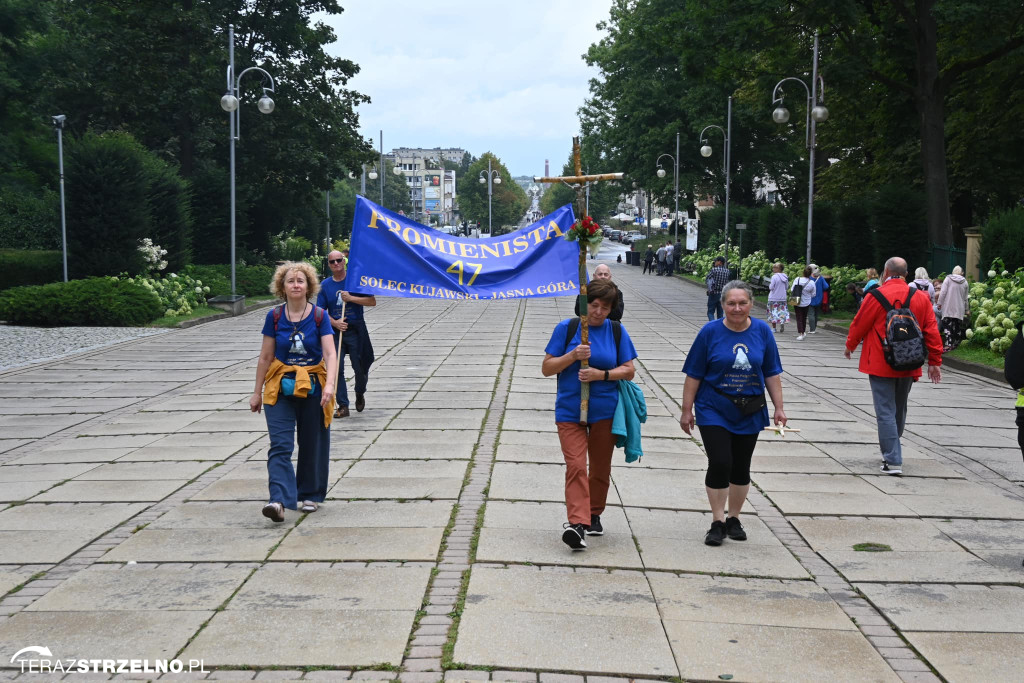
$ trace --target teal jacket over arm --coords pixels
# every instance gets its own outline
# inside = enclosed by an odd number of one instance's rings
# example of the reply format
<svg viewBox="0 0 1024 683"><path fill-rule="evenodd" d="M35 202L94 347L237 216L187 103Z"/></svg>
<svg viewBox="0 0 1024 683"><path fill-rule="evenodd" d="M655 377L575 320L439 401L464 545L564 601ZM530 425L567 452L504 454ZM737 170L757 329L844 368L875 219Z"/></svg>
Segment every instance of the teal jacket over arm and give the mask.
<svg viewBox="0 0 1024 683"><path fill-rule="evenodd" d="M625 447L626 463L638 461L643 455L641 445L641 424L646 422L647 416L646 403L641 389L631 381L625 380L619 380L619 400L614 413L612 428L612 434L616 436L616 447Z"/></svg>

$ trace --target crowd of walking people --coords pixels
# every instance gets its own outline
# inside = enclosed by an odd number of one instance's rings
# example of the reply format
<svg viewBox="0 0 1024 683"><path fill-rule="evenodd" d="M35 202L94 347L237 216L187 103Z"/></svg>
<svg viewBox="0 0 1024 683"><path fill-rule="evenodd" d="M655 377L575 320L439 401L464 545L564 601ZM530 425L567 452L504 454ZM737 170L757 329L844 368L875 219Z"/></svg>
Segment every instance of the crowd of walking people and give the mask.
<svg viewBox="0 0 1024 683"><path fill-rule="evenodd" d="M731 278L723 257L717 257L706 279L708 321L697 333L685 357L679 426L689 436L700 434L707 459L705 485L712 522L703 540L709 546L748 539L740 517L751 483L750 468L758 437L766 429L787 427L781 378L783 370L777 339L791 320L789 306L794 306L798 341L815 332L821 316L829 311L831 286L817 265L809 263L792 283L780 263L773 264L765 321L752 315L755 295L747 282ZM255 389L249 404L253 412L265 412L270 444L268 455L269 500L261 513L275 522L283 522L285 509L315 512L327 493L331 420L349 416L343 361L349 357L355 377L356 410L362 412L373 351L363 318L364 308L377 305L375 297L346 290L346 258L338 251L327 256L332 276L319 283L309 264L286 262L275 271L271 290L285 302L266 313ZM602 536L614 446L630 442L634 456L640 452L639 424L647 418L642 391L632 384L638 353L623 321L624 300L607 264L597 265L583 297L577 298L574 317L560 321L551 333L540 368L544 377L557 376L554 415L565 471L566 518L561 541L574 550L585 550L588 536ZM967 282L959 266L941 282L930 279L925 268L917 268L910 283L906 260L895 256L887 260L881 273L867 268L863 288L851 282L846 288L857 308L846 338L844 355L848 360L860 346L859 371L868 376L877 426L881 473L903 475L902 438L907 421L908 398L913 385L926 374L933 383L941 382L942 355L960 343L970 313ZM656 251L646 248L643 273L671 274L674 247L668 242ZM1024 389L1018 396L1018 421L1024 453ZM337 398L333 377L341 374ZM297 445L298 455L294 468L290 458Z"/></svg>

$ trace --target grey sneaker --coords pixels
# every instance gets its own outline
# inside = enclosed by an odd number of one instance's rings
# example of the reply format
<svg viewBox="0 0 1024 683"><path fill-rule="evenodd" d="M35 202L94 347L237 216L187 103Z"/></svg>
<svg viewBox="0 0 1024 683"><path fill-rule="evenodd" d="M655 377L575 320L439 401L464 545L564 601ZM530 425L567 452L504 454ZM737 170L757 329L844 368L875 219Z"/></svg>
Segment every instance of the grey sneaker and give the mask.
<svg viewBox="0 0 1024 683"><path fill-rule="evenodd" d="M901 465L893 465L885 461L881 466L880 471L886 474L893 475L902 475L903 471Z"/></svg>

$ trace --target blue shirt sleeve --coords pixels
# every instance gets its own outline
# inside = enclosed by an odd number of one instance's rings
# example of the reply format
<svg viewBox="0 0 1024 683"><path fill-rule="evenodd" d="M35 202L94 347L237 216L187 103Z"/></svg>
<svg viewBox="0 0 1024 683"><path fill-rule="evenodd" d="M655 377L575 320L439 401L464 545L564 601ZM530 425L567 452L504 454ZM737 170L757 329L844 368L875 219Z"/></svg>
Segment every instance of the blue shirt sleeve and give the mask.
<svg viewBox="0 0 1024 683"><path fill-rule="evenodd" d="M273 315L278 306L273 306L268 312L265 318L265 322L262 331L263 336L275 337L276 333L274 327Z"/></svg>
<svg viewBox="0 0 1024 683"><path fill-rule="evenodd" d="M561 321L557 324L545 349L545 353L555 356L563 356L568 350L565 341L566 334L568 329L569 319Z"/></svg>
<svg viewBox="0 0 1024 683"><path fill-rule="evenodd" d="M326 294L325 290L322 282L316 299L316 305L326 310L329 310Z"/></svg>
<svg viewBox="0 0 1024 683"><path fill-rule="evenodd" d="M329 311L324 308L324 314L319 326L318 333L321 337L329 335L333 335L333 328L331 324Z"/></svg>
<svg viewBox="0 0 1024 683"><path fill-rule="evenodd" d="M706 374L707 364L708 337L710 324L701 328L693 342L685 360L682 371L688 376L699 380L703 380Z"/></svg>

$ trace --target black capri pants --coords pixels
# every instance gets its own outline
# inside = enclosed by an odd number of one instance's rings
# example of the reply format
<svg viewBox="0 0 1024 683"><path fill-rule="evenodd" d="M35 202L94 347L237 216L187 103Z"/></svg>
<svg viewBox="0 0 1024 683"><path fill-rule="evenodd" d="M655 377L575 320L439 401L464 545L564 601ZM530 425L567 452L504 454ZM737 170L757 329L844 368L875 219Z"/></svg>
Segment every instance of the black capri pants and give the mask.
<svg viewBox="0 0 1024 683"><path fill-rule="evenodd" d="M759 434L734 434L723 427L710 425L706 426L698 425L708 458L708 469L705 479L706 487L714 489L726 489L731 484L741 486L750 484L750 468L752 456Z"/></svg>

